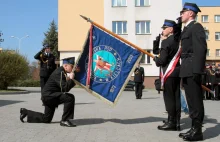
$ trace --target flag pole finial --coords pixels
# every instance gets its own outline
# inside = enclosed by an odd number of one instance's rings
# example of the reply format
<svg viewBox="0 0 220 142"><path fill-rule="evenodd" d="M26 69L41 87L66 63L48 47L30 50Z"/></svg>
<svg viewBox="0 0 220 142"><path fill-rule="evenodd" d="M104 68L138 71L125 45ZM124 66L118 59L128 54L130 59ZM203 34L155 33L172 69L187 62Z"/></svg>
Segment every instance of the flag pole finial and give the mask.
<svg viewBox="0 0 220 142"><path fill-rule="evenodd" d="M82 18L88 22L93 22L89 19L91 18L88 18L82 15L80 15Z"/></svg>

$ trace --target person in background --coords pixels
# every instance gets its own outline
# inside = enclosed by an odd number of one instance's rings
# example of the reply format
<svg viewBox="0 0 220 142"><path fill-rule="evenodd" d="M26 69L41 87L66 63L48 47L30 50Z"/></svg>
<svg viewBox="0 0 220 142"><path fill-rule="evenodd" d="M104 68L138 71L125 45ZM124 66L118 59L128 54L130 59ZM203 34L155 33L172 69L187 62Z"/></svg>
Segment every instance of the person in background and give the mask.
<svg viewBox="0 0 220 142"><path fill-rule="evenodd" d="M185 98L181 89L180 88L180 93L181 103L181 107L186 116L189 116L189 112L187 104Z"/></svg>
<svg viewBox="0 0 220 142"><path fill-rule="evenodd" d="M144 72L144 68L142 67L140 67L140 63L139 62L134 72L134 77L135 87L135 91L136 99L141 99L142 97L143 85L145 76Z"/></svg>
<svg viewBox="0 0 220 142"><path fill-rule="evenodd" d="M40 79L41 91L42 91L44 86L52 73L56 68L55 59L55 57L51 52L49 44L45 44L42 50L37 53L34 57L35 59L39 60L40 68Z"/></svg>

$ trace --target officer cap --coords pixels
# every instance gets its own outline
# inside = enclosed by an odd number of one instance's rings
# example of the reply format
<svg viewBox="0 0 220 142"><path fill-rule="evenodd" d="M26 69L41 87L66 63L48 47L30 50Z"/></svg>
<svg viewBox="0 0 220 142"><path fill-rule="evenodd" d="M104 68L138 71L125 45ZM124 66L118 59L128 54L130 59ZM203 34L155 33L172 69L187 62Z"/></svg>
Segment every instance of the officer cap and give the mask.
<svg viewBox="0 0 220 142"><path fill-rule="evenodd" d="M207 64L206 62L206 66L209 66L208 62Z"/></svg>
<svg viewBox="0 0 220 142"><path fill-rule="evenodd" d="M69 58L64 58L63 60L63 64L69 64L74 65L75 63L75 57L67 57Z"/></svg>
<svg viewBox="0 0 220 142"><path fill-rule="evenodd" d="M215 65L214 61L212 64L213 65Z"/></svg>
<svg viewBox="0 0 220 142"><path fill-rule="evenodd" d="M160 28L173 27L176 25L176 22L172 20L165 19L164 22L163 26Z"/></svg>
<svg viewBox="0 0 220 142"><path fill-rule="evenodd" d="M50 48L50 46L51 45L47 44L42 45L45 47L43 48Z"/></svg>
<svg viewBox="0 0 220 142"><path fill-rule="evenodd" d="M186 2L183 7L182 11L179 13L183 13L182 12L190 10L196 13L197 15L198 12L202 12L201 11L198 6L194 3L190 3Z"/></svg>

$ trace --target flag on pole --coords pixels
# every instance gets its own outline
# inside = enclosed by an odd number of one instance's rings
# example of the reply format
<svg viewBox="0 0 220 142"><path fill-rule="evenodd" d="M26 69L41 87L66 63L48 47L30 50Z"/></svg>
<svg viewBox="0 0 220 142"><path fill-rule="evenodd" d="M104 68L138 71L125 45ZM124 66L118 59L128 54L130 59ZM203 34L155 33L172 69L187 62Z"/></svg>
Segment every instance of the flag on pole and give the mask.
<svg viewBox="0 0 220 142"><path fill-rule="evenodd" d="M89 92L95 96L108 103L108 104L115 105L119 97L124 89L138 62L140 62L143 53L139 51L115 37L97 27L97 26L92 25L89 33L87 37L84 45L83 50L76 63L76 67L79 71L75 73L75 81Z"/></svg>

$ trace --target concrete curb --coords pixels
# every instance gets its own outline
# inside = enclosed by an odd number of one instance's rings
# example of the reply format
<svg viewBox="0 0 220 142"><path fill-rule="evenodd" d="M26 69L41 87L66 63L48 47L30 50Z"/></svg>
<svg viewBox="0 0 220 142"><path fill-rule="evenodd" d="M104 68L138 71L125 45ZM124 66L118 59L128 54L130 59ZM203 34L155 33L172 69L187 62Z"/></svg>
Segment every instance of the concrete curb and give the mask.
<svg viewBox="0 0 220 142"><path fill-rule="evenodd" d="M19 95L20 94L27 94L31 92L29 91L15 91L11 92L7 91L2 91L1 93L0 91L0 95L11 95L14 94L12 95L17 94Z"/></svg>

